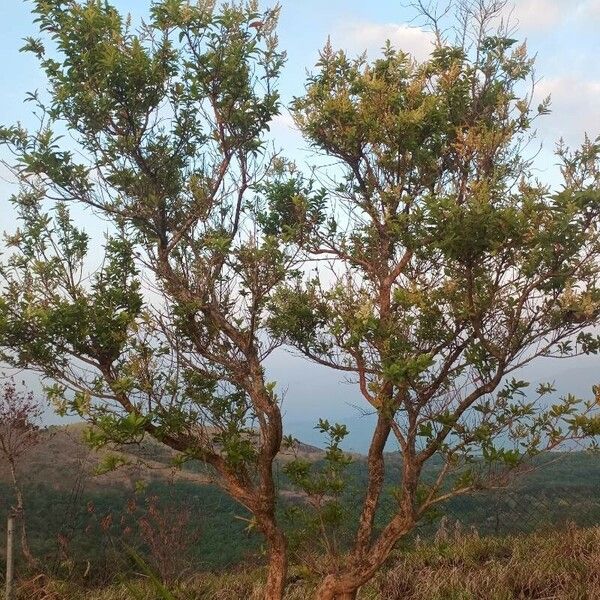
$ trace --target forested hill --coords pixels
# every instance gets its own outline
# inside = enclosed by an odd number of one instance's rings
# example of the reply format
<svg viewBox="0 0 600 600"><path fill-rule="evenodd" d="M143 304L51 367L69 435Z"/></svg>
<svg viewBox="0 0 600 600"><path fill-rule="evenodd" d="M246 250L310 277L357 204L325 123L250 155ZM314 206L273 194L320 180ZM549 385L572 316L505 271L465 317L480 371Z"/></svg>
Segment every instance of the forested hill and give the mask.
<svg viewBox="0 0 600 600"><path fill-rule="evenodd" d="M21 465L32 543L38 554L56 555L57 544L65 556L76 553L79 558L97 564L107 560L106 552L137 522L158 507L164 523L171 519L187 532L191 560L202 568L212 569L259 557L260 540L253 531L246 512L212 484L211 474L190 464L183 469L174 469L172 465L173 453L153 441L94 452L83 441L84 424L48 428L41 444L33 449ZM573 451L568 454L554 454L543 459L544 466L518 479L506 490L479 493L473 497L456 498L446 506L450 522L458 521L465 527L474 527L483 533L502 533L527 531L573 520L583 525L600 522L600 455ZM348 494L359 498L366 479L366 468L363 457L356 455L348 470L349 486ZM388 454L387 490L380 514L392 509L399 462L397 455ZM282 511L292 503L302 503L302 495L292 489L282 471L282 463L290 457L282 455L276 468L282 497ZM0 465L0 519L4 520L12 495L7 467ZM318 462L324 454L316 447L299 443L297 451L302 457ZM431 519L420 527L420 535L433 534L441 523L435 514ZM97 473L116 463L122 466L102 474ZM236 535L236 544L229 544L232 535Z"/></svg>

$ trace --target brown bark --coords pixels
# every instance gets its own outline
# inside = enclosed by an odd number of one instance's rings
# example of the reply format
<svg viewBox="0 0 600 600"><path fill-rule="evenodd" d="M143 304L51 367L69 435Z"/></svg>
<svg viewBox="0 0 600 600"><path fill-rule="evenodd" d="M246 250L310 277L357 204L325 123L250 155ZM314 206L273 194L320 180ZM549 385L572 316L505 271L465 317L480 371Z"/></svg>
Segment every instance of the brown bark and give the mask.
<svg viewBox="0 0 600 600"><path fill-rule="evenodd" d="M358 589L351 591L338 591L339 582L334 579L329 583L324 582L322 586L320 586L315 597L315 600L356 600Z"/></svg>
<svg viewBox="0 0 600 600"><path fill-rule="evenodd" d="M414 527L414 522L411 518L407 518L403 515L398 514L384 529L370 549L366 558L357 560L341 573L327 576L316 590L314 600L353 600L361 586L370 581L380 567L385 563L396 543L400 539Z"/></svg>
<svg viewBox="0 0 600 600"><path fill-rule="evenodd" d="M264 595L264 600L282 600L284 592L287 574L287 543L284 534L279 528L275 527L274 531L268 539L268 557L267 578Z"/></svg>
<svg viewBox="0 0 600 600"><path fill-rule="evenodd" d="M380 413L369 450L368 457L368 482L357 534L355 552L360 556L364 554L370 542L372 533L374 519L384 481L385 467L383 453L390 431L390 420Z"/></svg>
<svg viewBox="0 0 600 600"><path fill-rule="evenodd" d="M281 413L277 405L269 402L268 397L263 392L264 387L254 384L249 391L258 411L262 416L261 423L262 443L259 449L258 471L259 485L255 486L250 477L232 472L228 467L223 457L213 452L205 451L202 456L204 461L214 467L221 477L221 486L230 496L250 511L255 517L268 545L268 554L267 577L264 600L282 600L287 574L287 542L285 536L277 524L275 513L276 493L272 468L274 459L281 445L282 433ZM196 439L167 436L161 435L158 440L176 451L184 451L194 447ZM118 390L115 395L120 404L130 413L137 413L136 409L127 396ZM109 367L105 367L102 371L109 385L113 384L115 379ZM151 424L145 428L150 435L155 436L155 432ZM270 418L264 419L265 413Z"/></svg>
<svg viewBox="0 0 600 600"><path fill-rule="evenodd" d="M355 600L358 592L358 587L354 589L344 589L344 579L339 579L333 576L329 577L324 580L317 590L315 596L315 600Z"/></svg>

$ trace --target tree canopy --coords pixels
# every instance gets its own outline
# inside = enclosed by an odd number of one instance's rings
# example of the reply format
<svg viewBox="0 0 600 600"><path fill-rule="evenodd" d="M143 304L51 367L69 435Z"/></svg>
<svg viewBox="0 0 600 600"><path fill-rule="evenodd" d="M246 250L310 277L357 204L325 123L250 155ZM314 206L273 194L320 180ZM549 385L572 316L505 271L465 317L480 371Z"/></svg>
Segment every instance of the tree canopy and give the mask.
<svg viewBox="0 0 600 600"><path fill-rule="evenodd" d="M152 3L148 20L136 28L107 1L36 0L32 3L41 38L28 38L23 49L36 55L48 82L47 91L28 96L40 127L4 126L0 134L20 189L11 199L20 225L9 237L1 267L0 342L3 362L39 372L58 411L76 413L94 425L88 434L91 445L137 442L149 434L178 452L181 460L205 463L218 484L253 514L251 524L264 534L269 552L265 598L281 599L286 581L288 543L277 515L274 462L285 438L277 385L266 378L265 362L277 346L293 347L310 360L350 376L376 420L367 457L368 479L352 540L326 544L316 598L351 599L425 514L450 497L500 483L525 459L567 441L599 436L598 399L556 398L551 382L527 393L518 369L541 357L566 357L599 352L600 339L594 331L600 312L598 216L600 212L600 144L589 140L575 152L559 146L563 182L556 188L535 179L526 153L535 120L550 110L547 99L535 108L529 82L534 62L503 25L495 26L505 2L459 3L454 29L444 29L424 4L419 7L432 26L432 53L422 63L387 43L378 59L351 58L327 45L291 112L310 147L329 158L327 166L293 165L271 150L266 133L281 108L277 83L285 58L274 35L279 9L260 10L256 1L227 4L163 0ZM347 457L341 448L347 427L321 420L317 427L330 438L324 466L291 460L285 472L312 503L319 519L342 516ZM385 448L393 438L403 462L395 489L384 490ZM106 228L103 244L77 221L82 213ZM395 509L388 522L376 526L378 511L387 493L392 493ZM435 481L422 482L423 467L430 461L439 466Z"/></svg>
<svg viewBox="0 0 600 600"><path fill-rule="evenodd" d="M302 218L295 239L308 260L319 261L318 276L302 277L278 290L271 320L271 331L309 358L351 376L376 419L368 454L369 479L351 552L334 557L331 575L323 581L319 598L352 597L389 555L391 549L431 508L451 496L498 483L502 473L543 450L553 449L568 439L583 439L600 434L597 398L579 399L571 395L557 399L551 381L526 394L529 383L520 379L518 370L539 357L565 357L598 352L600 339L592 330L600 311L598 218L600 209L599 144L588 140L577 153L558 147L564 182L556 189L534 179L526 152L534 120L549 111L548 99L533 107L533 90L526 87L533 65L525 46L492 25L505 3L482 3L459 10L457 42L433 20L436 43L429 59L421 63L387 43L380 59L353 58L326 45L302 95L291 107L297 124L310 146L330 159L314 175L328 200L312 219ZM385 464L383 453L390 436L398 446L404 464L396 488L397 514L376 532L375 519L382 499ZM423 465L432 459L439 461L438 478L426 486L421 480ZM296 200L271 205L275 214Z"/></svg>
<svg viewBox="0 0 600 600"><path fill-rule="evenodd" d="M280 106L276 83L284 59L273 32L279 11L260 12L256 2L226 5L217 10L211 2L191 3L169 0L152 4L149 20L136 29L109 2L38 1L33 3L41 38L28 39L23 50L35 53L48 82L47 93L30 95L41 125L31 132L19 125L2 128L2 141L15 154L11 167L21 183L19 192L12 198L20 222L4 261L0 327L4 359L12 365L34 369L43 375L49 395L61 412L74 412L96 425L89 433L91 444L137 441L148 433L181 453L181 460L197 459L209 465L219 484L251 512L277 560L269 576L268 597L279 596L285 569L285 541L275 521L275 490L271 465L282 444L281 414L274 383L266 381L262 362L276 346L263 335L265 307L274 288L287 278L295 259L272 235L261 234L256 217L263 197L254 192L276 160L263 137ZM107 228L103 252L73 216L73 206L88 211Z"/></svg>

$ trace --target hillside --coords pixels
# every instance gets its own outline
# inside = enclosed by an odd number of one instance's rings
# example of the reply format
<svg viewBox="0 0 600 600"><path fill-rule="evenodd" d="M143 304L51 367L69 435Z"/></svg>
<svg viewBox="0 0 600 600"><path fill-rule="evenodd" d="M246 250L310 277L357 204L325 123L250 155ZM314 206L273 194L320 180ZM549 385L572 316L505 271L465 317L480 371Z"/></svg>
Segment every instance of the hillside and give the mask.
<svg viewBox="0 0 600 600"><path fill-rule="evenodd" d="M42 443L29 454L22 467L32 545L40 555L55 556L58 549L64 558L76 555L81 566L90 561L101 573L115 544L120 544L125 531L135 529L140 520L158 506L161 518L175 531L179 527L191 541L186 560L200 569L213 569L258 559L261 541L249 525L247 513L212 484L209 471L191 464L181 470L172 468L173 453L153 441L93 452L82 441L83 424L49 428ZM521 533L573 521L586 526L600 524L600 456L586 453L552 454L537 469L514 482L508 489L484 492L450 501L443 509L452 526L459 521L462 528L473 528L482 534ZM386 491L379 515L382 522L393 509L395 483L400 465L398 456L390 453L387 457ZM357 454L348 471L349 481L348 498L359 498L366 481L365 459ZM302 503L302 495L292 489L281 471L281 463L290 457L284 454L278 462L277 476L282 498L282 512L289 503ZM0 518L3 522L12 498L6 466L0 466ZM96 476L95 471L109 453L119 456L125 465L112 472ZM418 527L418 536L432 536L440 527L440 512ZM304 457L318 462L323 456L323 451L301 443L296 450ZM348 502L351 511L358 510L359 502ZM229 543L234 536L237 544Z"/></svg>
<svg viewBox="0 0 600 600"><path fill-rule="evenodd" d="M260 542L255 533L245 531L248 525L246 511L214 486L209 470L199 464L190 464L181 469L173 466L174 452L151 439L145 440L140 444L108 447L98 451L91 450L83 440L84 424L72 424L64 426L52 426L45 431L41 442L24 457L18 470L25 493L31 542L38 554L54 555L59 545L68 542L70 549L64 548L64 554L77 554L82 561L104 561L107 547L122 536L121 518L129 513L129 507L134 501L139 509L130 518L137 521L147 513L151 502L160 507L166 518L178 519L178 512L189 513L184 527L192 531L202 531L200 542L194 545L193 560L204 568L220 567L238 562L257 549ZM13 501L8 465L1 463L0 468L0 522L5 522L6 514ZM298 456L318 461L323 455L322 450L300 442L295 449ZM120 458L121 467L98 475L97 471L108 455ZM296 491L282 489L282 497L298 499ZM237 536L240 542L232 547L224 531ZM290 453L282 453L279 463L289 460ZM0 557L5 547L0 544Z"/></svg>
<svg viewBox="0 0 600 600"><path fill-rule="evenodd" d="M600 598L600 580L597 567L600 557L600 528L581 530L571 527L564 530L499 538L478 537L468 533L453 536L445 542L414 547L411 551L396 551L387 567L362 589L359 598L363 600L593 600ZM20 586L17 600L116 600L172 598L178 600L261 600L263 573L258 569L245 569L212 574L205 573L187 576L171 586L169 595L160 595L146 578L130 579L124 582L111 581L97 588L90 588L77 582L56 580L26 581ZM283 600L306 600L314 595L314 580L294 571Z"/></svg>
<svg viewBox="0 0 600 600"><path fill-rule="evenodd" d="M116 488L134 489L139 482L158 482L185 481L198 484L211 484L211 478L208 470L201 471L199 465L195 464L182 469L173 467L173 461L177 453L149 437L139 444L117 446L113 445L97 451L90 449L85 442L83 436L86 426L83 422L61 426L51 426L44 431L41 442L26 454L20 466L20 474L23 482L27 485L43 485L50 489L67 491L71 490L78 480L85 480L85 488L98 491ZM295 449L296 454L308 459L317 460L323 456L323 451L313 446L299 442ZM123 464L116 469L98 475L104 460L109 456L118 457ZM0 483L7 483L10 477L8 465L0 464ZM280 455L280 461L288 460L291 455L288 451Z"/></svg>

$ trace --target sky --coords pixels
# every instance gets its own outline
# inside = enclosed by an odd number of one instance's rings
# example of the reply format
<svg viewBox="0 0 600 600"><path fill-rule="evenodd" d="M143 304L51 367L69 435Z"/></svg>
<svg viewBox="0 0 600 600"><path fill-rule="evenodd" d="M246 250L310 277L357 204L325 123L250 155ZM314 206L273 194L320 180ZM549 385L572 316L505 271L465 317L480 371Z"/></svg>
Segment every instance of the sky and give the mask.
<svg viewBox="0 0 600 600"><path fill-rule="evenodd" d="M553 152L555 142L561 137L571 146L578 146L586 131L595 138L600 132L600 0L517 0L509 9L511 21L516 28L515 38L526 40L530 53L536 55L536 96L541 99L550 93L552 113L538 121L538 142L541 147L535 165L541 180L557 181L557 170ZM375 57L386 40L420 58L426 57L431 44L428 34L415 26L414 13L402 0L282 0L279 39L288 56L280 86L284 104L302 93L305 79L318 57L318 53L329 37L334 46L355 55L367 50L369 57ZM371 418L361 415L365 407L352 384L343 381L339 376L281 351L270 361L270 378L278 381L284 394L284 413L288 431L308 442L320 442L312 428L318 416L346 422L351 431L347 447L364 451ZM0 0L0 123L30 122L30 105L22 103L26 92L45 88L33 55L19 53L23 37L37 34L30 12L32 4L25 0ZM560 391L570 391L588 395L591 385L599 381L596 358L586 360L541 362L525 374L533 380L556 380ZM273 125L273 134L286 155L310 160L310 155L285 109ZM0 166L0 231L12 231L16 226L7 201L13 188L4 170ZM146 15L149 0L111 0L123 12L131 12L134 19Z"/></svg>

